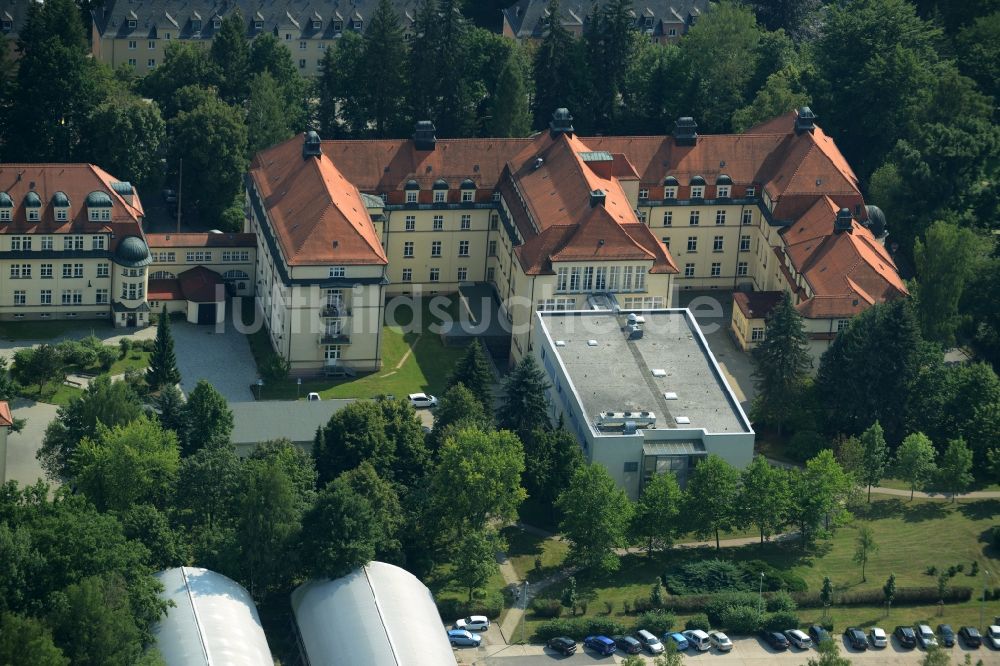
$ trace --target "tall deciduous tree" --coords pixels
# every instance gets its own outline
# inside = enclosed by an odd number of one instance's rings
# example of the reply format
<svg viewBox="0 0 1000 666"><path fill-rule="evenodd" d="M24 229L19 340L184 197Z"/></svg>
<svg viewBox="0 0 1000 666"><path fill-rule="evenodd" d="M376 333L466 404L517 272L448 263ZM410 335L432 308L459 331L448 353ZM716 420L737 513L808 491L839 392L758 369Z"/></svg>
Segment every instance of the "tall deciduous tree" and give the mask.
<svg viewBox="0 0 1000 666"><path fill-rule="evenodd" d="M399 93L406 87L406 51L403 40L403 32L398 14L389 0L381 0L370 18L364 33L364 46L360 63L360 71L365 81L375 82L379 84L362 86L362 105L371 126L370 132L377 138L395 137L402 136L405 130L403 98Z"/></svg>
<svg viewBox="0 0 1000 666"><path fill-rule="evenodd" d="M532 355L528 354L521 359L503 382L502 393L502 401L497 416L498 426L516 432L524 438L536 428L549 428L551 425L548 414L548 407L545 397L545 391L550 387L543 372L538 366Z"/></svg>
<svg viewBox="0 0 1000 666"><path fill-rule="evenodd" d="M248 92L248 79L250 55L250 48L246 33L246 22L240 10L236 9L222 20L220 31L212 38L210 56L221 74L219 85L219 94L226 103L239 106L246 100Z"/></svg>
<svg viewBox="0 0 1000 666"><path fill-rule="evenodd" d="M456 428L469 427L476 427L484 430L490 428L492 420L484 408L478 397L460 382L451 386L441 398L434 415L434 427L430 437L432 447L437 448L450 431Z"/></svg>
<svg viewBox="0 0 1000 666"><path fill-rule="evenodd" d="M558 497L557 505L564 517L559 529L570 543L568 561L599 572L616 571L621 564L615 550L626 545L627 531L635 508L622 489L618 487L605 468L597 463L579 466L571 479L569 487Z"/></svg>
<svg viewBox="0 0 1000 666"><path fill-rule="evenodd" d="M862 465L860 469L861 476L860 480L868 489L868 502L870 503L872 486L879 484L884 477L889 465L890 453L880 423L877 421L862 433L860 437L863 452Z"/></svg>
<svg viewBox="0 0 1000 666"><path fill-rule="evenodd" d="M183 450L184 455L189 455L207 446L222 446L229 443L234 423L233 415L225 398L206 380L199 380L194 389L189 396L184 408L188 429L187 436Z"/></svg>
<svg viewBox="0 0 1000 666"><path fill-rule="evenodd" d="M100 511L112 510L123 511L136 504L148 504L165 509L178 474L179 456L176 434L163 430L158 421L143 415L134 421L111 428L98 424L96 437L82 440L74 456L73 466L77 471L74 481L77 489L93 501Z"/></svg>
<svg viewBox="0 0 1000 666"><path fill-rule="evenodd" d="M191 87L202 89L218 86L221 74L209 54L200 44L183 40L174 40L165 47L163 62L141 80L140 86L143 94L157 102L165 119L171 119L176 115L179 109L176 93L184 88Z"/></svg>
<svg viewBox="0 0 1000 666"><path fill-rule="evenodd" d="M805 382L812 364L808 349L808 338L803 326L802 317L793 306L789 295L785 293L766 320L766 337L752 350L755 386L758 392L757 409L765 419L777 426L779 432L796 408L798 395L802 393Z"/></svg>
<svg viewBox="0 0 1000 666"><path fill-rule="evenodd" d="M500 570L495 556L499 549L498 538L495 532L489 528L483 528L468 531L458 544L452 562L455 567L455 576L458 582L468 590L468 601L472 603L474 590L485 585L493 575Z"/></svg>
<svg viewBox="0 0 1000 666"><path fill-rule="evenodd" d="M858 535L855 542L856 547L853 558L854 562L861 565L862 571L862 581L866 582L866 577L865 572L866 566L871 556L878 552L878 545L875 538L875 532L869 525L861 525L858 530Z"/></svg>
<svg viewBox="0 0 1000 666"><path fill-rule="evenodd" d="M140 186L151 185L161 172L159 161L165 141L165 124L157 104L123 92L116 92L88 115L86 134L82 137L81 154L87 161L95 164L120 179L130 181Z"/></svg>
<svg viewBox="0 0 1000 666"><path fill-rule="evenodd" d="M247 128L249 140L248 154L251 158L257 152L291 137L293 133L289 123L295 114L290 114L287 105L287 100L275 79L267 72L253 75L250 81L247 120Z"/></svg>
<svg viewBox="0 0 1000 666"><path fill-rule="evenodd" d="M319 493L316 504L304 515L300 554L303 564L310 575L323 578L338 578L371 561L375 556L381 526L377 524L370 502L343 479L337 479L330 483Z"/></svg>
<svg viewBox="0 0 1000 666"><path fill-rule="evenodd" d="M242 190L242 178L248 164L246 156L247 130L243 112L207 94L191 110L181 110L167 123L171 139L170 164L178 164L183 158L185 175L184 202L198 209L201 222L213 227Z"/></svg>
<svg viewBox="0 0 1000 666"><path fill-rule="evenodd" d="M715 537L717 551L720 548L719 532L730 528L739 522L736 509L738 505L740 477L739 471L714 453L698 464L688 481L685 491L685 509L692 531L701 538Z"/></svg>
<svg viewBox="0 0 1000 666"><path fill-rule="evenodd" d="M375 546L376 556L380 561L398 561L401 548L400 537L405 517L395 485L389 481L380 477L373 466L367 462L362 462L359 466L345 473L340 476L353 490L368 500L372 508L374 519L380 527Z"/></svg>
<svg viewBox="0 0 1000 666"><path fill-rule="evenodd" d="M244 465L244 477L239 502L238 526L236 531L247 583L252 597L259 599L285 580L292 571L290 560L294 550L294 542L300 530L303 512L292 481L279 462L272 460L254 460Z"/></svg>
<svg viewBox="0 0 1000 666"><path fill-rule="evenodd" d="M808 462L804 471L794 473L792 477L793 511L792 515L798 523L803 540L807 543L811 543L819 537L828 535L831 529L845 524L852 516L844 507L852 491L853 483L851 478L835 460L832 451L824 450Z"/></svg>
<svg viewBox="0 0 1000 666"><path fill-rule="evenodd" d="M956 331L960 323L959 304L967 280L977 268L986 245L973 231L961 228L956 225L938 221L931 225L925 233L925 241L917 240L914 247L914 254L917 270L918 313L923 334L926 339L937 341L947 347L954 345Z"/></svg>
<svg viewBox="0 0 1000 666"><path fill-rule="evenodd" d="M567 488L576 468L585 462L580 446L574 435L564 428L557 428L552 430L536 429L523 441L525 450L525 468L524 483L530 501L534 502L536 506L543 506L553 511L555 501L563 490Z"/></svg>
<svg viewBox="0 0 1000 666"><path fill-rule="evenodd" d="M461 382L481 404L486 413L491 414L493 410L493 392L494 376L488 361L478 340L474 339L462 357L456 364L448 380L448 389Z"/></svg>
<svg viewBox="0 0 1000 666"><path fill-rule="evenodd" d="M111 382L107 376L99 376L91 382L81 396L70 400L69 404L58 410L56 419L47 426L42 445L36 456L49 479L69 478L74 474L73 461L74 454L83 438L97 436L98 424L111 428L136 420L142 413L141 400L126 382Z"/></svg>
<svg viewBox="0 0 1000 666"><path fill-rule="evenodd" d="M318 432L314 444L313 455L321 484L331 480L343 472L356 468L362 461L369 461L380 475L388 473L394 466L394 443L386 436L386 425L383 411L377 403L368 401L357 401L334 413L327 425Z"/></svg>
<svg viewBox="0 0 1000 666"><path fill-rule="evenodd" d="M89 576L73 584L57 595L51 615L56 643L61 647L74 664L88 665L131 666L137 662L142 652L142 637L136 625L123 579L116 576Z"/></svg>
<svg viewBox="0 0 1000 666"><path fill-rule="evenodd" d="M910 485L912 501L915 490L923 488L927 482L931 480L936 472L935 451L931 440L922 433L913 433L905 438L897 449L895 463L895 473Z"/></svg>
<svg viewBox="0 0 1000 666"><path fill-rule="evenodd" d="M947 448L942 454L938 466L938 482L944 490L950 493L952 502L956 500L956 495L967 490L972 483L973 477L971 473L973 460L973 454L962 438L949 440Z"/></svg>
<svg viewBox="0 0 1000 666"><path fill-rule="evenodd" d="M233 445L203 448L182 459L179 470L176 497L174 503L175 516L181 523L190 527L203 524L211 531L227 526L235 521L242 478L242 463Z"/></svg>
<svg viewBox="0 0 1000 666"><path fill-rule="evenodd" d="M9 664L13 666L69 666L70 661L54 643L51 628L40 619L5 612L0 615L0 663Z"/></svg>
<svg viewBox="0 0 1000 666"><path fill-rule="evenodd" d="M734 132L744 132L754 125L779 116L789 111L811 103L811 98L803 84L801 71L793 66L788 66L769 75L764 84L757 92L751 103L734 112L732 118L732 128Z"/></svg>
<svg viewBox="0 0 1000 666"><path fill-rule="evenodd" d="M164 305L157 322L157 332L146 375L147 384L155 391L162 387L179 383L181 378L176 362L172 336L170 330L169 316Z"/></svg>
<svg viewBox="0 0 1000 666"><path fill-rule="evenodd" d="M477 530L483 528L493 520L501 524L515 520L519 506L527 494L521 486L521 476L524 470L524 449L518 437L509 431L489 432L473 428L464 428L454 432L445 439L438 454L438 463L430 481L431 491L436 499L437 507L442 524L455 527L461 536L470 529Z"/></svg>
<svg viewBox="0 0 1000 666"><path fill-rule="evenodd" d="M645 485L636 505L631 527L631 533L633 537L646 543L647 553L652 556L652 550L669 548L681 529L679 518L683 500L683 494L674 475L670 473L661 473L653 476Z"/></svg>
<svg viewBox="0 0 1000 666"><path fill-rule="evenodd" d="M563 13L560 0L549 0L546 13L544 37L535 53L533 64L533 77L535 84L535 94L532 108L534 116L534 127L538 129L545 128L553 112L558 108L565 107L578 114L582 112L584 82L582 78L584 61L581 43L574 39L562 23Z"/></svg>
<svg viewBox="0 0 1000 666"><path fill-rule="evenodd" d="M791 489L788 473L784 470L770 465L764 456L757 456L741 473L740 497L739 506L746 521L756 526L760 533L761 544L768 537L778 532L788 522L792 502Z"/></svg>

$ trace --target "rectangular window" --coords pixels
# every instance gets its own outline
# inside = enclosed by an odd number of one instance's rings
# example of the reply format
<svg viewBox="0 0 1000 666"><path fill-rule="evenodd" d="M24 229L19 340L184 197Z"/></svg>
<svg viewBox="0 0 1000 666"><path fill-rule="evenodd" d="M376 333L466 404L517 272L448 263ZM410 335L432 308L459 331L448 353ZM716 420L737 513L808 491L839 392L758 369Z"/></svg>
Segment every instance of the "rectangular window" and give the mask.
<svg viewBox="0 0 1000 666"><path fill-rule="evenodd" d="M837 331L838 333L844 330L849 326L850 320L848 319L840 319L837 323Z"/></svg>
<svg viewBox="0 0 1000 666"><path fill-rule="evenodd" d="M687 243L687 252L697 252L697 240L698 240L696 236L689 236Z"/></svg>
<svg viewBox="0 0 1000 666"><path fill-rule="evenodd" d="M467 214L462 214L461 219L460 226L461 230L471 230L471 215Z"/></svg>
<svg viewBox="0 0 1000 666"><path fill-rule="evenodd" d="M727 185L721 185L717 187L717 198L730 198L731 186Z"/></svg>
<svg viewBox="0 0 1000 666"><path fill-rule="evenodd" d="M468 269L464 267L459 267L457 270L457 281L462 282L467 281Z"/></svg>
<svg viewBox="0 0 1000 666"><path fill-rule="evenodd" d="M156 67L156 60L151 58L147 60L147 67L151 69Z"/></svg>
<svg viewBox="0 0 1000 666"><path fill-rule="evenodd" d="M711 263L711 277L719 277L721 274L721 263L717 262Z"/></svg>
<svg viewBox="0 0 1000 666"><path fill-rule="evenodd" d="M412 268L404 268L402 271L402 278L401 278L403 282L412 282Z"/></svg>
<svg viewBox="0 0 1000 666"><path fill-rule="evenodd" d="M444 190L435 190L433 193L433 203L442 203L446 202L446 198L447 192Z"/></svg>
<svg viewBox="0 0 1000 666"><path fill-rule="evenodd" d="M686 263L684 271L684 277L687 278L694 277L695 273L695 263Z"/></svg>
<svg viewBox="0 0 1000 666"><path fill-rule="evenodd" d="M417 203L418 199L418 191L406 191L405 198L405 203Z"/></svg>
<svg viewBox="0 0 1000 666"><path fill-rule="evenodd" d="M334 266L329 268L329 278L343 278L346 276L346 272L345 267L341 266Z"/></svg>
<svg viewBox="0 0 1000 666"><path fill-rule="evenodd" d="M129 40L127 46L128 50L135 50L137 47L137 40Z"/></svg>
<svg viewBox="0 0 1000 666"><path fill-rule="evenodd" d="M758 342L764 340L764 327L753 327L751 333L751 341Z"/></svg>
<svg viewBox="0 0 1000 666"><path fill-rule="evenodd" d="M404 221L404 230L410 232L415 231L415 215L406 215Z"/></svg>
<svg viewBox="0 0 1000 666"><path fill-rule="evenodd" d="M55 217L56 221L67 221L68 217L68 212L66 208L57 208L55 211Z"/></svg>
<svg viewBox="0 0 1000 666"><path fill-rule="evenodd" d="M492 193L492 201L495 203L499 203L501 199L501 195L499 191L496 191Z"/></svg>
<svg viewBox="0 0 1000 666"><path fill-rule="evenodd" d="M649 195L649 191L648 188L640 188L639 190L638 197L640 200L644 200L648 199Z"/></svg>
<svg viewBox="0 0 1000 666"><path fill-rule="evenodd" d="M645 267L641 266L635 266L635 291L643 291L645 288L645 279L646 271Z"/></svg>
<svg viewBox="0 0 1000 666"><path fill-rule="evenodd" d="M570 281L569 290L574 292L579 291L580 287L580 283L581 269L578 267L573 267L570 271Z"/></svg>
<svg viewBox="0 0 1000 666"><path fill-rule="evenodd" d="M440 277L440 268L431 268L429 272L429 282L438 282Z"/></svg>
<svg viewBox="0 0 1000 666"><path fill-rule="evenodd" d="M746 187L746 191L745 196L749 198L752 197L756 196L756 189L754 186Z"/></svg>
<svg viewBox="0 0 1000 666"><path fill-rule="evenodd" d="M339 360L341 355L341 350L339 345L326 345L324 348L324 358L328 363L332 361L335 362Z"/></svg>
<svg viewBox="0 0 1000 666"><path fill-rule="evenodd" d="M63 250L68 251L72 250L73 243L72 240L72 236L63 236Z"/></svg>
<svg viewBox="0 0 1000 666"><path fill-rule="evenodd" d="M62 265L62 278L68 278L72 277L72 264L67 263Z"/></svg>
<svg viewBox="0 0 1000 666"><path fill-rule="evenodd" d="M300 50L306 50L308 46L308 42L306 41L300 41L299 46Z"/></svg>
<svg viewBox="0 0 1000 666"><path fill-rule="evenodd" d="M403 253L403 258L412 258L414 255L414 243L410 241L406 241L408 242L404 242Z"/></svg>
<svg viewBox="0 0 1000 666"><path fill-rule="evenodd" d="M691 186L691 199L698 199L703 198L704 190L704 186Z"/></svg>
<svg viewBox="0 0 1000 666"><path fill-rule="evenodd" d="M608 270L607 267L597 267L595 274L594 290L599 291L605 291L607 288L607 274Z"/></svg>
<svg viewBox="0 0 1000 666"><path fill-rule="evenodd" d="M52 305L52 290L45 289L40 291L40 303L44 305Z"/></svg>
<svg viewBox="0 0 1000 666"><path fill-rule="evenodd" d="M238 262L244 263L249 261L249 250L233 250L231 251L223 251L222 256L222 261L231 263Z"/></svg>
<svg viewBox="0 0 1000 666"><path fill-rule="evenodd" d="M563 267L557 269L557 279L556 292L565 292L568 287L568 280L569 272L568 268Z"/></svg>
<svg viewBox="0 0 1000 666"><path fill-rule="evenodd" d="M487 281L492 282L496 281L495 280L495 268L493 267L488 267L487 270Z"/></svg>
<svg viewBox="0 0 1000 666"><path fill-rule="evenodd" d="M690 212L689 221L689 226L698 226L700 222L700 211L695 210Z"/></svg>
<svg viewBox="0 0 1000 666"><path fill-rule="evenodd" d="M32 250L32 240L30 236L13 236L11 239L11 250L15 251L24 250Z"/></svg>
<svg viewBox="0 0 1000 666"><path fill-rule="evenodd" d="M137 59L133 58L128 58L128 65L132 67L136 67L137 65Z"/></svg>
<svg viewBox="0 0 1000 666"><path fill-rule="evenodd" d="M590 266L585 266L583 272L583 291L592 291L593 287L594 267Z"/></svg>
<svg viewBox="0 0 1000 666"><path fill-rule="evenodd" d="M2 208L0 211L0 221L7 222L12 221L12 210L9 208Z"/></svg>
<svg viewBox="0 0 1000 666"><path fill-rule="evenodd" d="M740 240L739 251L743 252L750 251L751 245L751 237L748 235L741 235Z"/></svg>
<svg viewBox="0 0 1000 666"><path fill-rule="evenodd" d="M716 225L726 225L726 210L716 210Z"/></svg>
<svg viewBox="0 0 1000 666"><path fill-rule="evenodd" d="M92 236L91 240L92 250L105 250L105 238L102 234L98 236Z"/></svg>
<svg viewBox="0 0 1000 666"><path fill-rule="evenodd" d="M466 190L461 192L461 202L474 202L474 191L470 190Z"/></svg>
<svg viewBox="0 0 1000 666"><path fill-rule="evenodd" d="M101 288L96 290L96 304L107 304L109 301L109 290L105 288Z"/></svg>
<svg viewBox="0 0 1000 666"><path fill-rule="evenodd" d="M71 290L63 290L61 294L61 305L67 305L71 304L72 298L72 294Z"/></svg>
<svg viewBox="0 0 1000 666"><path fill-rule="evenodd" d="M742 214L742 225L751 225L753 222L753 217L752 210L744 210Z"/></svg>
<svg viewBox="0 0 1000 666"><path fill-rule="evenodd" d="M722 252L724 245L724 237L718 235L713 238L713 252Z"/></svg>
<svg viewBox="0 0 1000 666"><path fill-rule="evenodd" d="M669 250L670 248L670 238L668 237L662 237L661 240L663 243L666 249Z"/></svg>
<svg viewBox="0 0 1000 666"><path fill-rule="evenodd" d="M622 291L632 291L633 273L633 269L630 265L623 268Z"/></svg>
<svg viewBox="0 0 1000 666"><path fill-rule="evenodd" d="M156 46L156 44L155 40L148 40L148 47L147 45L148 50L155 50Z"/></svg>
<svg viewBox="0 0 1000 666"><path fill-rule="evenodd" d="M640 222L644 224L646 223L647 219L647 212L643 210L638 212L638 217Z"/></svg>
<svg viewBox="0 0 1000 666"><path fill-rule="evenodd" d="M663 214L663 221L662 219L663 226L672 226L672 211L667 210Z"/></svg>
<svg viewBox="0 0 1000 666"><path fill-rule="evenodd" d="M432 229L435 231L439 231L443 230L443 215L434 215L433 218Z"/></svg>
<svg viewBox="0 0 1000 666"><path fill-rule="evenodd" d="M748 262L742 261L737 263L736 275L739 277L743 277L747 276L748 272Z"/></svg>
<svg viewBox="0 0 1000 666"><path fill-rule="evenodd" d="M15 279L21 278L21 268L22 268L21 264L12 264L10 267L10 278Z"/></svg>
<svg viewBox="0 0 1000 666"><path fill-rule="evenodd" d="M465 240L459 242L458 251L458 257L469 257L469 241L463 241Z"/></svg>
<svg viewBox="0 0 1000 666"><path fill-rule="evenodd" d="M44 250L53 250L53 236L43 236L41 240L41 248L44 252Z"/></svg>
<svg viewBox="0 0 1000 666"><path fill-rule="evenodd" d="M300 69L304 69L306 66L306 59L302 58L304 59L299 59L298 64L298 65Z"/></svg>
<svg viewBox="0 0 1000 666"><path fill-rule="evenodd" d="M608 285L608 290L613 292L618 290L619 283L620 267L616 266L610 267Z"/></svg>
<svg viewBox="0 0 1000 666"><path fill-rule="evenodd" d="M442 257L442 241L433 241L431 249L431 257Z"/></svg>
<svg viewBox="0 0 1000 666"><path fill-rule="evenodd" d="M496 257L497 241L488 241L488 256L492 257Z"/></svg>
<svg viewBox="0 0 1000 666"><path fill-rule="evenodd" d="M22 306L26 304L26 291L22 290L14 290L14 306Z"/></svg>
<svg viewBox="0 0 1000 666"><path fill-rule="evenodd" d="M665 199L676 199L678 187L674 186L666 186L664 193Z"/></svg>
<svg viewBox="0 0 1000 666"><path fill-rule="evenodd" d="M45 278L53 278L53 265L49 263L44 263L40 265L40 277Z"/></svg>

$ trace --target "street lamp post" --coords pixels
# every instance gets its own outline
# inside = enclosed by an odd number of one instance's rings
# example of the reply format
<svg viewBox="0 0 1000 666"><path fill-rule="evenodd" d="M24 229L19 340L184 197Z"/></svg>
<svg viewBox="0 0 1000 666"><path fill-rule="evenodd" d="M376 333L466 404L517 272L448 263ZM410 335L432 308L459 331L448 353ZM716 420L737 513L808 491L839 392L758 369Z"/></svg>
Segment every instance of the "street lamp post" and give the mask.
<svg viewBox="0 0 1000 666"><path fill-rule="evenodd" d="M989 570L983 570L985 575L983 579L983 590L981 598L980 611L980 619L979 626L981 630L984 625L984 609L986 593L988 578L990 574Z"/></svg>
<svg viewBox="0 0 1000 666"><path fill-rule="evenodd" d="M257 398L259 402L261 400L262 390L264 383L263 379L258 379L256 383L258 391L258 392Z"/></svg>
<svg viewBox="0 0 1000 666"><path fill-rule="evenodd" d="M758 614L763 613L762 588L763 588L764 574L765 573L761 572L760 577L759 591Z"/></svg>
<svg viewBox="0 0 1000 666"><path fill-rule="evenodd" d="M527 607L528 591L529 585L528 581L524 581L524 591L522 599L521 643L523 644L525 641L526 607Z"/></svg>
<svg viewBox="0 0 1000 666"><path fill-rule="evenodd" d="M300 399L302 380L301 376L300 378L297 378L297 399Z"/></svg>

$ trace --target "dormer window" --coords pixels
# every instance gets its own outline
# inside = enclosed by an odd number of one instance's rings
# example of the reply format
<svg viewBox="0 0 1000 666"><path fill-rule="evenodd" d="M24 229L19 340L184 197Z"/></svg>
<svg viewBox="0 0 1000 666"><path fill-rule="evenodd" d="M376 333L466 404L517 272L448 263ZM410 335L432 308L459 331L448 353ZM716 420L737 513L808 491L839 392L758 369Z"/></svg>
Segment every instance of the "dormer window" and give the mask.
<svg viewBox="0 0 1000 666"><path fill-rule="evenodd" d="M746 197L750 198L756 196L756 188L752 186L746 188Z"/></svg>
<svg viewBox="0 0 1000 666"><path fill-rule="evenodd" d="M127 24L129 29L135 29L137 26L137 21L134 19L128 19Z"/></svg>
<svg viewBox="0 0 1000 666"><path fill-rule="evenodd" d="M352 29L359 32L362 31L363 25L363 21L357 19L352 22Z"/></svg>
<svg viewBox="0 0 1000 666"><path fill-rule="evenodd" d="M653 18L651 17L645 17L644 20L644 24L646 28L652 28L653 26Z"/></svg>
<svg viewBox="0 0 1000 666"><path fill-rule="evenodd" d="M9 222L12 220L13 204L13 200L7 192L0 191L0 222Z"/></svg>
<svg viewBox="0 0 1000 666"><path fill-rule="evenodd" d="M259 32L263 30L263 21L259 20L254 20L253 25L254 31Z"/></svg>
<svg viewBox="0 0 1000 666"><path fill-rule="evenodd" d="M68 208L56 208L55 211L55 217L56 221L68 221Z"/></svg>
<svg viewBox="0 0 1000 666"><path fill-rule="evenodd" d="M433 194L433 203L444 203L446 200L446 196L447 192L442 190L436 190Z"/></svg>
<svg viewBox="0 0 1000 666"><path fill-rule="evenodd" d="M730 198L731 186L727 185L719 185L717 188L717 194L718 198Z"/></svg>
<svg viewBox="0 0 1000 666"><path fill-rule="evenodd" d="M36 208L29 208L26 212L26 217L29 222L36 222L40 220L40 209Z"/></svg>
<svg viewBox="0 0 1000 666"><path fill-rule="evenodd" d="M311 24L314 31L317 31L321 30L322 26L322 21L317 19L313 19Z"/></svg>
<svg viewBox="0 0 1000 666"><path fill-rule="evenodd" d="M191 23L192 31L197 33L201 31L202 27L202 21L199 19L192 19Z"/></svg>
<svg viewBox="0 0 1000 666"><path fill-rule="evenodd" d="M217 17L213 19L213 29L218 30L222 27L221 26L222 22L220 18Z"/></svg>
<svg viewBox="0 0 1000 666"><path fill-rule="evenodd" d="M647 200L649 197L649 192L648 188L640 188L638 194L638 198L641 200Z"/></svg>
<svg viewBox="0 0 1000 666"><path fill-rule="evenodd" d="M38 194L34 191L30 191L25 195L24 204L26 211L26 219L31 222L36 222L40 220L41 200Z"/></svg>
<svg viewBox="0 0 1000 666"><path fill-rule="evenodd" d="M664 195L665 199L676 199L678 187L676 186L666 186Z"/></svg>
<svg viewBox="0 0 1000 666"><path fill-rule="evenodd" d="M12 21L7 19L2 19L4 20L0 20L0 31L6 32L10 32L12 29Z"/></svg>
<svg viewBox="0 0 1000 666"><path fill-rule="evenodd" d="M341 33L343 29L343 20L334 20L333 23L333 29L335 33Z"/></svg>
<svg viewBox="0 0 1000 666"><path fill-rule="evenodd" d="M0 208L0 222L10 222L12 218L12 208Z"/></svg>
<svg viewBox="0 0 1000 666"><path fill-rule="evenodd" d="M691 186L691 198L696 199L703 198L704 194L704 186Z"/></svg>

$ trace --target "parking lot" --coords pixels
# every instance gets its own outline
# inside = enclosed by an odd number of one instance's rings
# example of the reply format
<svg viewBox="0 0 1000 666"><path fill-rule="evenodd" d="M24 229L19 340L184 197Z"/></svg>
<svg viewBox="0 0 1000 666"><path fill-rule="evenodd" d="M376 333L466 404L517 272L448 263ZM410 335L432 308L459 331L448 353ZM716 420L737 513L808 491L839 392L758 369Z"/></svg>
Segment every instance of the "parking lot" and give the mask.
<svg viewBox="0 0 1000 666"><path fill-rule="evenodd" d="M580 646L575 655L564 657L540 645L515 646L487 645L477 648L456 648L456 654L459 664L503 666L545 664L616 664L621 662L623 655L601 657ZM775 651L756 638L733 638L733 651L724 654L715 650L700 653L690 650L684 653L685 662L707 666L763 666L774 663L804 665L810 658L819 658L815 649L801 650L794 648L781 652ZM854 664L914 666L921 663L927 653L920 649L901 649L894 639L890 646L881 650L853 651L838 637L841 654L848 657ZM1000 664L1000 652L984 647L970 651L963 646L945 649L951 656L951 663L956 666L962 663L967 653L971 655L973 665L980 659L985 665ZM645 655L647 663L653 664L652 657ZM492 627L484 635L496 628Z"/></svg>

